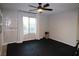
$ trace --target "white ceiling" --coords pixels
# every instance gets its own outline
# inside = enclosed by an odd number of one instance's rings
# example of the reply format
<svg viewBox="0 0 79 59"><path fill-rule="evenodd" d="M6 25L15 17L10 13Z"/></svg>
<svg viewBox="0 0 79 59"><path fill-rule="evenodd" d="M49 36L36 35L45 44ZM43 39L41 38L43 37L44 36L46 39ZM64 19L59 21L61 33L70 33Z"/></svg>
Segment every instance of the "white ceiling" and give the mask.
<svg viewBox="0 0 79 59"><path fill-rule="evenodd" d="M52 11L45 11L44 14L48 15L49 14L53 14L65 11L72 9L74 9L79 8L79 3L50 3L50 6L47 8L52 8L54 10ZM0 7L2 8L16 10L22 10L27 11L33 9L34 9L34 8L27 6L30 5L38 6L38 4L36 3L3 3L1 4L0 2ZM33 11L31 12L35 12L37 11ZM44 2L44 4L45 4L45 3Z"/></svg>

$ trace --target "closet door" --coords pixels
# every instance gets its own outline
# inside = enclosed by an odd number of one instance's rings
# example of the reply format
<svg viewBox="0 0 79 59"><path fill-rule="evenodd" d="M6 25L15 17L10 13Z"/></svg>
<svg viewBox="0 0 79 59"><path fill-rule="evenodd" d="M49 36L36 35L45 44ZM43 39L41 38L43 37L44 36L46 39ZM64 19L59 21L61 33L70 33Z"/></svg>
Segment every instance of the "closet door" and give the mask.
<svg viewBox="0 0 79 59"><path fill-rule="evenodd" d="M14 43L18 41L18 36L17 31L18 33L17 26L17 12L10 10L3 10L3 22L4 26L3 27L4 37L3 44L6 45L12 43Z"/></svg>

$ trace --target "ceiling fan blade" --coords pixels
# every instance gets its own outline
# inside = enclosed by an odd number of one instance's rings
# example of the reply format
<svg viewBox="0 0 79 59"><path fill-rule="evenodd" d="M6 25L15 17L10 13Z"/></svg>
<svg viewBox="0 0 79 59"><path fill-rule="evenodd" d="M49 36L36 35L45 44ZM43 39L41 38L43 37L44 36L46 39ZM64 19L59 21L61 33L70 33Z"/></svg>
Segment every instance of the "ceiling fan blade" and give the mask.
<svg viewBox="0 0 79 59"><path fill-rule="evenodd" d="M32 7L37 8L36 6L30 5L28 6Z"/></svg>
<svg viewBox="0 0 79 59"><path fill-rule="evenodd" d="M48 7L50 5L48 3L43 6L44 7Z"/></svg>
<svg viewBox="0 0 79 59"><path fill-rule="evenodd" d="M38 3L40 7L42 4L42 3Z"/></svg>
<svg viewBox="0 0 79 59"><path fill-rule="evenodd" d="M45 10L52 11L54 9L44 9L46 8L42 9Z"/></svg>
<svg viewBox="0 0 79 59"><path fill-rule="evenodd" d="M37 13L27 11L21 10L18 11L25 13L37 14Z"/></svg>
<svg viewBox="0 0 79 59"><path fill-rule="evenodd" d="M38 9L34 9L32 10L27 10L30 11L34 11Z"/></svg>

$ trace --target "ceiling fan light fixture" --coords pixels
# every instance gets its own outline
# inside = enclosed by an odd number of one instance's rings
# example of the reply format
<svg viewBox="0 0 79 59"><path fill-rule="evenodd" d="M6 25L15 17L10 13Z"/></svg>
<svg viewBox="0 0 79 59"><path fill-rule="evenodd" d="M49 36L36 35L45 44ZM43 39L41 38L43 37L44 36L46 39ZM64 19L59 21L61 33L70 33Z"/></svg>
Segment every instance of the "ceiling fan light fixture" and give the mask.
<svg viewBox="0 0 79 59"><path fill-rule="evenodd" d="M37 12L41 13L42 11L43 13L43 9L38 9Z"/></svg>

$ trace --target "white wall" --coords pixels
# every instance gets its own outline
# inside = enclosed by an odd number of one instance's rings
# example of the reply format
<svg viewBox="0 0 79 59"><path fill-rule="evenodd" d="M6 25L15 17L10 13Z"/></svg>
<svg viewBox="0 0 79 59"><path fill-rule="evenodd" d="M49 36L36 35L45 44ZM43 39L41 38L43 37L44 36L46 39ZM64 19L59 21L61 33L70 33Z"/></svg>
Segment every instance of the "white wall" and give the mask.
<svg viewBox="0 0 79 59"><path fill-rule="evenodd" d="M39 16L39 35L41 39L44 35L44 32L47 31L48 31L48 17L45 15L41 14L37 15Z"/></svg>
<svg viewBox="0 0 79 59"><path fill-rule="evenodd" d="M22 16L31 16L30 14L19 12L7 9L3 9L2 11L3 15L3 19L4 27L3 25L4 36L4 40L3 44L11 43L16 42L20 42L28 40L28 38L26 39L24 39L23 32L23 27L22 20ZM38 25L38 30L39 34L38 32L40 38L41 37L42 37L44 32L47 31L47 20L46 16L42 15L36 15L39 17L38 22L39 20ZM7 25L6 25L8 20L9 21L11 22L9 26L9 24ZM34 17L36 16L34 15L32 16Z"/></svg>
<svg viewBox="0 0 79 59"><path fill-rule="evenodd" d="M78 19L78 11L76 10L71 10L64 12L53 15L53 14L49 16L49 20L50 18L49 23L49 27L50 37L55 40L68 44L72 46L75 46L76 45L77 35L77 29L78 21L77 23Z"/></svg>
<svg viewBox="0 0 79 59"><path fill-rule="evenodd" d="M39 38L43 37L45 31L49 31L50 33L50 37L55 40L62 42L63 42L70 45L75 46L76 40L78 39L77 36L78 22L77 23L78 19L78 11L76 10L70 10L65 12L49 15L50 16L46 16L42 14L37 15L38 20L37 24L38 22L38 27L37 25L38 29L39 34L38 32ZM4 9L3 12L4 28L3 26L4 34L4 42L3 43L18 42L27 40L29 39L23 39L24 35L23 37L23 32L22 25L23 27L22 22L22 16L24 15L28 16L28 14L22 14L16 11ZM12 23L8 26L7 24L6 26L6 21L7 21L10 20L11 22Z"/></svg>

